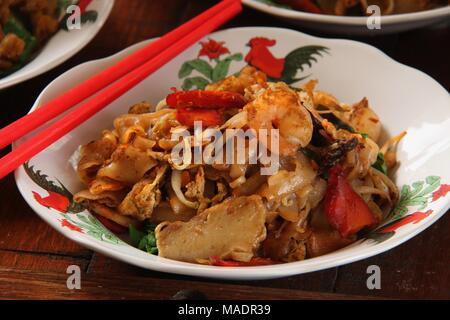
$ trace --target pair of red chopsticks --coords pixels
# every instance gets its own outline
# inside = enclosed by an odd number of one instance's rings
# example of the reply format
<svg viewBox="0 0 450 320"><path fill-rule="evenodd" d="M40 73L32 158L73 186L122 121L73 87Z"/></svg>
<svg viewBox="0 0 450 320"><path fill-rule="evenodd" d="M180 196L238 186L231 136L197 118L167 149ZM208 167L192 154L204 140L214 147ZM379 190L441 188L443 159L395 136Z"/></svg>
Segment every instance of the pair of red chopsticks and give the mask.
<svg viewBox="0 0 450 320"><path fill-rule="evenodd" d="M0 159L0 179L1 179L72 130L125 93L186 49L242 11L242 5L240 0L223 0L218 4L181 26L108 68L76 86L33 112L0 130L0 149L3 148L83 101L88 100L62 118L23 143L7 155Z"/></svg>

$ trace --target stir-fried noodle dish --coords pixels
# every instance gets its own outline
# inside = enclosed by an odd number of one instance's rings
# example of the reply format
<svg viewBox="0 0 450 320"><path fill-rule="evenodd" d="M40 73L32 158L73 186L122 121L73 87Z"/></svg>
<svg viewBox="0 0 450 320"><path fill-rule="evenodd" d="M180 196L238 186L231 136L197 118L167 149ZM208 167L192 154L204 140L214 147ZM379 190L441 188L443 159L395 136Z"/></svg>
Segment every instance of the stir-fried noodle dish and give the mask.
<svg viewBox="0 0 450 320"><path fill-rule="evenodd" d="M294 88L282 82L269 82L265 74L248 65L238 74L207 86L205 90L179 91L175 90L154 107L144 101L133 105L127 113L116 118L112 126L101 133L97 139L79 148L75 166L79 177L86 187L73 198L83 204L112 230L119 232L128 231L132 243L144 251L174 260L222 266L251 266L298 261L323 255L351 244L378 226L395 205L399 197L398 189L388 175L397 165L395 149L405 132L387 140L383 145L379 145L382 123L365 98L353 105L342 103L330 94L316 90L317 81L310 81L300 88Z"/></svg>

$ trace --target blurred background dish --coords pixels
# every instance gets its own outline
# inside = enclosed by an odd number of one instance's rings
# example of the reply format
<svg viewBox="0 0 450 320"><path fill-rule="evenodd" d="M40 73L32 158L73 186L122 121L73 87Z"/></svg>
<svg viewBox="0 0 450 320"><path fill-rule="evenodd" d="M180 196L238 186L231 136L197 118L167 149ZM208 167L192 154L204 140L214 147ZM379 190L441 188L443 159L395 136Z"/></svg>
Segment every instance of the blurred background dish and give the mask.
<svg viewBox="0 0 450 320"><path fill-rule="evenodd" d="M375 5L379 7L382 15L402 14L423 11L447 6L450 2L447 0L258 0L261 2L276 6L294 10L312 13L333 15L342 16L366 16L368 10L371 5Z"/></svg>
<svg viewBox="0 0 450 320"><path fill-rule="evenodd" d="M33 1L25 0L21 1L1 0L0 5L0 90L27 80L45 72L62 63L74 55L92 40L102 27L110 13L114 4L114 0L45 0ZM80 29L67 30L67 21L74 21L67 12L67 8L73 4L79 5L80 11Z"/></svg>
<svg viewBox="0 0 450 320"><path fill-rule="evenodd" d="M244 4L255 9L280 18L294 24L311 29L334 34L352 34L356 35L385 34L405 31L441 22L450 18L450 6L445 1L409 0L375 0L371 1L361 0L352 0L348 1L336 0L243 0ZM369 4L379 4L382 13L381 22L381 29L367 29L367 16L362 15Z"/></svg>

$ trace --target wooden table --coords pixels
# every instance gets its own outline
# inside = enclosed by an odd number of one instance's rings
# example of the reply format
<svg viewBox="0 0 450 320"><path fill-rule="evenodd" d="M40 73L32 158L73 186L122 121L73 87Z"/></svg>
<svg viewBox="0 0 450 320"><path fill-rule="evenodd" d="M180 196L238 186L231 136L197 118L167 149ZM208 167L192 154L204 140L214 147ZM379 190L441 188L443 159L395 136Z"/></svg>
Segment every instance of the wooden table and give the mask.
<svg viewBox="0 0 450 320"><path fill-rule="evenodd" d="M214 281L171 275L144 270L110 259L86 249L63 237L38 218L21 197L17 189L12 174L0 181L0 298L34 298L39 299L68 298L95 299L114 298L118 299L145 298L167 299L182 289L198 289L209 298L238 299L243 298L270 299L349 298L357 296L364 297L418 298L450 298L450 218L448 214L420 235L391 251L353 264L314 273L274 280L237 282ZM72 67L89 60L107 56L142 40L161 35L213 4L216 1L196 0L167 0L161 1L117 0L113 12L103 29L95 39L76 56L52 71L0 93L0 126L4 126L27 112L40 92L51 80ZM395 59L430 74L446 88L450 88L450 72L448 63L450 31L448 27L435 27L397 35L358 39L375 45ZM261 25L292 27L271 17L246 8L243 14L225 27ZM82 272L82 290L69 291L66 286L67 266L80 265ZM381 290L368 290L366 285L367 269L371 265L378 265L381 269Z"/></svg>

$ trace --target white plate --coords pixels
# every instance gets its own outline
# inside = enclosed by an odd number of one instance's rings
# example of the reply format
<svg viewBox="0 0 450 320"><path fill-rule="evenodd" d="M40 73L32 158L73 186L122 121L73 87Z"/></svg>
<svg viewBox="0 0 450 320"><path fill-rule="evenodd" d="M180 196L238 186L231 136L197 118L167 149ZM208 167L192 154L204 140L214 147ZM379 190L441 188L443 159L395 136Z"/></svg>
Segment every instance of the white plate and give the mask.
<svg viewBox="0 0 450 320"><path fill-rule="evenodd" d="M88 248L122 261L148 269L180 274L227 279L257 279L281 277L334 267L369 257L393 248L426 229L444 214L450 205L450 194L445 193L450 182L450 138L450 98L448 92L426 74L396 62L375 48L361 43L345 40L329 40L310 36L290 30L274 28L239 28L218 32L207 37L223 42L232 54L241 53L244 57L251 49L246 45L251 38L263 36L276 40L276 44L268 49L277 57L284 57L291 51L301 46L318 45L329 48L328 54L316 57L317 61L297 76L307 75L320 80L319 89L329 91L343 101L356 102L366 95L381 118L387 134L392 135L407 129L408 134L400 145L398 154L401 165L394 178L399 186L412 186L422 189L424 205L421 209L414 200L402 199L403 216L408 218L391 226L392 232L386 233L379 232L346 248L320 257L297 262L270 266L231 268L205 266L174 261L151 255L125 244L97 223L88 212L76 213L76 207L69 206L70 195L62 189L63 184L72 194L83 188L69 162L69 158L77 147L98 137L102 129L110 127L114 118L127 111L129 106L144 99L154 103L165 97L173 86L181 86L184 79L178 79L178 73L184 61L198 58L200 46L196 44L101 112L36 156L30 163L35 173L39 170L48 177L34 182L23 166L16 171L16 179L19 190L32 209L54 228L65 236ZM63 74L49 85L38 98L33 109L145 44L140 43L114 56L80 65ZM245 65L245 61L233 61L228 74L236 72ZM201 56L207 63L215 63ZM430 182L433 186L425 190ZM53 184L42 182L50 180Z"/></svg>
<svg viewBox="0 0 450 320"><path fill-rule="evenodd" d="M367 27L367 17L336 16L321 14L315 14L277 7L257 0L243 0L243 3L252 8L280 18L290 22L294 24L321 31L334 34L349 34L362 35L385 34L409 30L433 24L441 21L448 20L450 16L450 6L412 13L389 15L381 17L381 29L377 30L369 30Z"/></svg>
<svg viewBox="0 0 450 320"><path fill-rule="evenodd" d="M114 0L93 0L89 5L87 10L97 11L98 15L95 22L88 22L82 25L80 30L75 29L70 31L60 30L53 36L49 40L34 59L27 64L22 68L11 74L6 77L0 79L0 90L20 83L37 76L59 65L69 59L78 52L90 42L100 30L109 16L114 5Z"/></svg>

